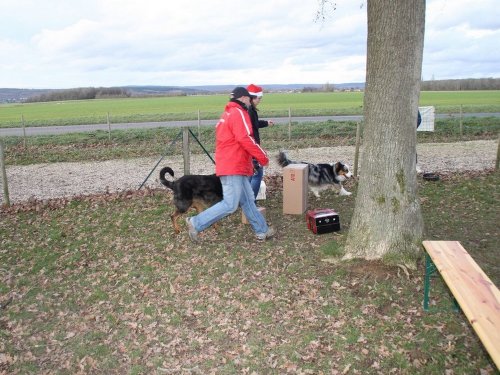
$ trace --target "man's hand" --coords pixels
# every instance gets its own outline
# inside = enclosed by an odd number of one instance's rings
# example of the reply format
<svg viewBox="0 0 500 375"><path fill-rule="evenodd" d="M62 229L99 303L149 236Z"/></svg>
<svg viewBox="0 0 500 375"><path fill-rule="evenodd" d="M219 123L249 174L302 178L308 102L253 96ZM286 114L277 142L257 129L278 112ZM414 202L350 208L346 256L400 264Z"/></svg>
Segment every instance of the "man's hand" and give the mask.
<svg viewBox="0 0 500 375"><path fill-rule="evenodd" d="M252 159L254 173L256 173L261 166L260 165L256 159Z"/></svg>

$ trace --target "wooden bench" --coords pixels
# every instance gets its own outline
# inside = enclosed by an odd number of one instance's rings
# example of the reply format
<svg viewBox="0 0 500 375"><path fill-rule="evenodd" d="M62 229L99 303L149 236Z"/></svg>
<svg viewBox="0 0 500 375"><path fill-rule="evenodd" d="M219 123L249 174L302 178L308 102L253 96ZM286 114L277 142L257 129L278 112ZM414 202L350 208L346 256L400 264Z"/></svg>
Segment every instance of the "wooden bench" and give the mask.
<svg viewBox="0 0 500 375"><path fill-rule="evenodd" d="M472 326L497 367L500 368L500 294L499 290L482 270L458 241L423 241L423 245L426 251L426 270L424 290L424 309L428 310L430 276L437 268L461 309Z"/></svg>

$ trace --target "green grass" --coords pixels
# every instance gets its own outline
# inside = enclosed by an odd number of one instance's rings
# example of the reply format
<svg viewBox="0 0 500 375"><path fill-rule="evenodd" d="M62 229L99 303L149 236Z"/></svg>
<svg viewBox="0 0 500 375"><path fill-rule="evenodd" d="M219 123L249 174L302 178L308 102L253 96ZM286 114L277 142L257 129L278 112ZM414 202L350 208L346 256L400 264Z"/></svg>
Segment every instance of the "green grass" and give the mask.
<svg viewBox="0 0 500 375"><path fill-rule="evenodd" d="M136 374L153 373L213 373L222 374L259 373L333 373L389 374L495 373L494 366L465 317L450 310L447 289L439 278L433 279L431 298L438 310L429 314L423 311L423 258L408 276L400 268L390 268L378 262L340 262L338 258L342 253L354 206L354 197L340 197L328 192L310 204L319 207L335 207L341 216L342 232L314 236L308 229L302 215L282 215L282 198L279 178L267 178L268 186L266 218L279 230L276 239L263 243L254 242L250 226L240 224L240 213L224 219L219 227L202 233L202 244L192 244L185 233L174 235L169 216L172 211L167 190L140 191L131 195L117 194L51 202L35 202L0 212L0 305L13 298L0 313L0 372L29 374L42 373L66 374L77 373ZM446 175L438 182L418 182L425 224L425 239L459 239L493 281L499 286L497 214L498 210L500 173ZM355 192L355 182L349 182L348 189Z"/></svg>
<svg viewBox="0 0 500 375"><path fill-rule="evenodd" d="M160 128L147 130L116 130L111 132L111 142L108 132L102 131L87 133L28 137L25 144L21 137L4 137L6 165L24 165L37 163L93 161L139 157L149 157L163 155L166 151L170 154L181 154L182 141L180 139L172 145L181 130L177 128ZM357 124L353 122L344 122L329 121L314 123L292 123L289 139L289 125L277 125L261 130L263 146L270 151L284 149L354 145ZM436 120L434 132L418 132L418 142L450 142L464 140L487 139L497 139L500 128L500 121L495 117L477 118L463 118L461 135L459 120L455 119ZM213 153L214 145L214 128L209 126L192 129L209 153ZM202 149L192 140L191 152L202 153Z"/></svg>
<svg viewBox="0 0 500 375"><path fill-rule="evenodd" d="M108 115L111 123L183 120L196 120L199 114L201 119L217 119L222 111L228 98L226 95L206 95L200 96L108 99L16 104L0 104L0 127L21 127L23 118L25 126L67 125L82 124L107 123ZM266 94L260 107L262 116L277 117L287 117L290 109L293 116L363 114L363 92L333 93L295 93L291 94L275 93ZM480 112L500 112L500 91L458 91L456 92L422 92L420 102L421 106L435 106L437 113Z"/></svg>

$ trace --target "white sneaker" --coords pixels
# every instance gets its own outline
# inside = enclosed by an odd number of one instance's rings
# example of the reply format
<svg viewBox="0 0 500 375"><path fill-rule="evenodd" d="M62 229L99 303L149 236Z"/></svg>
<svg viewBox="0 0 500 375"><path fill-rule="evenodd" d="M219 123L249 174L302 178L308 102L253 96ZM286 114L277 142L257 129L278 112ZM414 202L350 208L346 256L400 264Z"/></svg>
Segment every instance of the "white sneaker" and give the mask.
<svg viewBox="0 0 500 375"><path fill-rule="evenodd" d="M275 235L276 232L274 228L270 227L269 227L267 233L257 234L256 235L257 240L262 241L264 241L271 238Z"/></svg>
<svg viewBox="0 0 500 375"><path fill-rule="evenodd" d="M192 242L199 242L198 233L191 222L191 221L189 217L185 218L188 229L188 234Z"/></svg>

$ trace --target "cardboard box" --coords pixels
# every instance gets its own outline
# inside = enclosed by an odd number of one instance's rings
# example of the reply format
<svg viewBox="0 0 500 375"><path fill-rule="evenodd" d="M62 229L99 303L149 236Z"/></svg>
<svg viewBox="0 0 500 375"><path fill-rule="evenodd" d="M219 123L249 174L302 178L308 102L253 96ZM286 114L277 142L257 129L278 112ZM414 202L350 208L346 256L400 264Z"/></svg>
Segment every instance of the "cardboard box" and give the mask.
<svg viewBox="0 0 500 375"><path fill-rule="evenodd" d="M315 209L313 210L308 210L306 214L306 219L307 225L309 230L316 234L328 233L340 230L340 222L339 215L334 210L330 209Z"/></svg>
<svg viewBox="0 0 500 375"><path fill-rule="evenodd" d="M291 164L283 168L283 214L297 214L301 215L307 210L308 184L308 168L307 164Z"/></svg>
<svg viewBox="0 0 500 375"><path fill-rule="evenodd" d="M245 224L249 224L249 221L247 219L245 215L242 210L242 223ZM257 207L257 208L259 211L264 217L265 219L265 214L266 210L265 207Z"/></svg>

